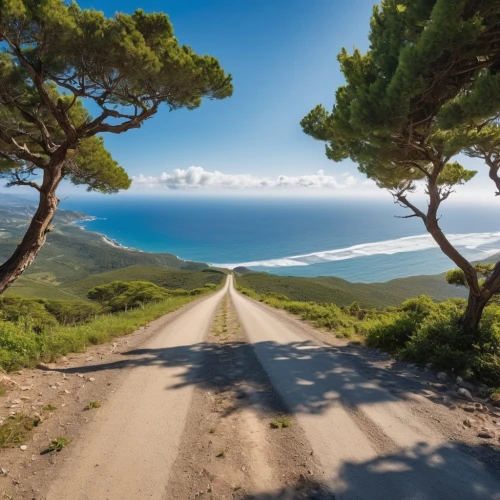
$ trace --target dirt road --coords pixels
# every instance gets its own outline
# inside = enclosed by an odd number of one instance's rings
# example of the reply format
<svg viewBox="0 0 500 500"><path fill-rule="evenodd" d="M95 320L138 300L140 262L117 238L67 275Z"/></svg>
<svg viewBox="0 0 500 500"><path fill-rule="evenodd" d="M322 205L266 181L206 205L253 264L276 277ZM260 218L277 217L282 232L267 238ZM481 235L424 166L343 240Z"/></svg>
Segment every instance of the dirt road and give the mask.
<svg viewBox="0 0 500 500"><path fill-rule="evenodd" d="M51 486L47 499L54 500L93 500L162 499L167 498L165 490L171 467L176 457L195 386L183 383L184 375L200 362L201 350L197 348L203 340L228 286L178 316L138 352L133 353L136 357L133 368L106 405L100 409L98 417L87 426L85 441L74 447L70 459L64 466L58 478Z"/></svg>
<svg viewBox="0 0 500 500"><path fill-rule="evenodd" d="M481 464L449 442L426 421L411 411L405 402L397 398L376 380L371 380L357 371L348 358L305 338L301 327L292 321L285 321L272 310L239 294L231 285L230 294L241 323L262 365L287 406L296 416L324 470L326 480L337 500L404 500L447 500L500 499L500 481Z"/></svg>
<svg viewBox="0 0 500 500"><path fill-rule="evenodd" d="M281 500L312 499L367 500L500 500L500 481L497 444L480 445L464 438L464 433L478 433L462 424L463 417L474 417L475 426L486 425L483 414L465 412L457 404L451 412L438 394L429 400L416 396L411 384L417 384L412 374L397 377L391 370L380 370L366 352L356 359L352 351L332 348L301 322L235 292L231 276L223 290L182 310L146 341L120 353L121 361L112 353L88 364L54 369L53 377L96 377L110 387L102 405L79 430L69 447L48 459L46 469L56 473L54 479L43 480L43 463L39 464L38 474L24 485L22 471L15 476L18 491L38 491L40 495L12 497L58 500L187 499L191 498ZM273 431L270 424L276 417L289 419L291 427ZM28 458L22 466L25 471L31 466ZM40 427L49 430L52 420Z"/></svg>

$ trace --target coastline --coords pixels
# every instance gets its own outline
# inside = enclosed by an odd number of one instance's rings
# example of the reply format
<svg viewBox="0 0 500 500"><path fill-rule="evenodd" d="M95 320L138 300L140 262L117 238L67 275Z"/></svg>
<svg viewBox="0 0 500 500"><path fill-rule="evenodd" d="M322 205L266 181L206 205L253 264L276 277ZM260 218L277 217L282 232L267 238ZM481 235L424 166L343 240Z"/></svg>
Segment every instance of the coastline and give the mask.
<svg viewBox="0 0 500 500"><path fill-rule="evenodd" d="M72 222L72 225L76 226L84 231L91 232L101 237L102 241L110 246L124 250L132 251L137 252L144 253L144 251L136 248L126 246L121 244L109 237L103 233L90 230L81 224L86 223L98 220L98 217L94 216L87 215L83 218L81 218Z"/></svg>

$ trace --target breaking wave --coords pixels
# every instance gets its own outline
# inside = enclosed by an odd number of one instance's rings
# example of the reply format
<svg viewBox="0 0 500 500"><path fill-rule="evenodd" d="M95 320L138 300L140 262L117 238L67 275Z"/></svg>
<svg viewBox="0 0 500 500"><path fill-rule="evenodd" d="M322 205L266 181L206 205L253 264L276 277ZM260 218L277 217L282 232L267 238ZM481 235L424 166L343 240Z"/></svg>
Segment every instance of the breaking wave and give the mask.
<svg viewBox="0 0 500 500"><path fill-rule="evenodd" d="M430 235L423 235L413 236L390 240L360 244L345 248L317 252L280 258L248 262L224 264L213 264L214 266L232 269L239 266L250 267L281 267L304 266L328 262L345 260L376 255L391 255L400 253L421 251L433 249L438 247ZM481 252L480 257L485 258L490 255L500 252L500 248L494 248L480 249L486 245L490 245L500 241L500 231L490 233L447 234L447 239L459 249L472 250L477 250Z"/></svg>

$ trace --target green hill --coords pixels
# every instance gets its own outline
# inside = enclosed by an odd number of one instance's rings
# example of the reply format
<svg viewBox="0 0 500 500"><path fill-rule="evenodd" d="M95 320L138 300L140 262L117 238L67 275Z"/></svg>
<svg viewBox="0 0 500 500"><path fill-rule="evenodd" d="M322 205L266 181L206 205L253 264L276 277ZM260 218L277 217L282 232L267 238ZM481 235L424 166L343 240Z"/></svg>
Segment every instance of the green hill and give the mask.
<svg viewBox="0 0 500 500"><path fill-rule="evenodd" d="M377 307L401 304L404 300L421 295L427 295L439 301L454 297L464 297L466 293L461 289L447 284L443 275L421 276L397 279L384 283L365 284L361 283L352 283L336 277L322 277L312 278L276 276L271 274L251 272L241 276L237 276L237 281L239 285L253 290L260 294L272 292L284 295L293 300L304 301L312 301L320 303L334 303L341 306L349 305L356 300L362 307Z"/></svg>

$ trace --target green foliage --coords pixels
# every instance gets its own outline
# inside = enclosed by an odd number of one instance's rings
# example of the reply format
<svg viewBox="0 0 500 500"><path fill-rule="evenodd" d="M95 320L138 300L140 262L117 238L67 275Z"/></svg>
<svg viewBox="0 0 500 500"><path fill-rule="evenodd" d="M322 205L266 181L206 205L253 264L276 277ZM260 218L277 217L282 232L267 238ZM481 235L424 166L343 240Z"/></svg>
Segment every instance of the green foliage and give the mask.
<svg viewBox="0 0 500 500"><path fill-rule="evenodd" d="M167 15L160 13L147 14L140 9L130 15L120 13L109 19L100 11L80 8L75 2L69 4L62 0L50 0L35 3L21 0L0 3L0 41L4 49L0 56L0 83L2 106L0 110L1 152L0 172L10 177L12 186L21 183L16 175L22 172L23 180L34 174L36 169L54 165L50 160L56 151L61 153L64 164L63 174L76 184L85 184L90 191L113 192L130 187L130 180L125 172L111 157L104 147L102 138L95 135L105 132L120 133L139 126L145 120L154 115L161 104L166 104L171 110L180 108L195 109L201 104L202 98L223 99L232 95L231 77L226 75L215 58L207 55L199 56L190 47L179 45ZM95 102L101 114L93 119L83 106L84 100ZM15 135L18 144L29 144L29 149L24 150L11 140L11 122L19 125Z"/></svg>
<svg viewBox="0 0 500 500"><path fill-rule="evenodd" d="M93 409L97 409L101 407L101 403L98 401L91 401L93 402L89 402L89 403L86 407L87 410Z"/></svg>
<svg viewBox="0 0 500 500"><path fill-rule="evenodd" d="M52 440L47 449L50 452L59 452L63 449L70 443L69 439L63 436L61 436L54 440Z"/></svg>
<svg viewBox="0 0 500 500"><path fill-rule="evenodd" d="M59 324L64 325L72 325L82 323L94 318L97 314L101 312L99 307L93 304L81 301L71 300L50 300L45 303L45 309L56 318Z"/></svg>
<svg viewBox="0 0 500 500"><path fill-rule="evenodd" d="M7 371L34 366L41 361L54 361L60 356L73 352L83 352L87 346L108 342L116 337L126 335L147 324L151 321L188 303L193 299L189 296L176 296L155 304L150 304L125 313L108 314L99 316L94 320L74 326L58 326L50 330L39 333L28 331L15 323L0 321L0 368Z"/></svg>
<svg viewBox="0 0 500 500"><path fill-rule="evenodd" d="M465 274L460 268L456 268L451 270L446 273L446 280L449 284L463 287L468 288L469 286L466 279ZM493 272L494 268L494 264L490 263L477 263L473 266L479 276L486 278ZM480 282L481 283L485 282L483 278Z"/></svg>
<svg viewBox="0 0 500 500"><path fill-rule="evenodd" d="M110 311L117 311L126 309L132 307L141 307L150 302L159 301L163 300L169 296L169 292L165 289L158 286L153 283L141 281L134 281L128 282L116 281L103 285L92 288L87 294L90 299L98 302Z"/></svg>
<svg viewBox="0 0 500 500"><path fill-rule="evenodd" d="M50 329L58 325L58 320L45 308L46 302L42 300L36 301L13 297L0 297L0 318L6 321L17 323L26 331L32 330L37 333Z"/></svg>
<svg viewBox="0 0 500 500"><path fill-rule="evenodd" d="M292 424L290 419L288 417L284 416L280 416L273 419L270 424L271 428L276 429L281 429L291 427Z"/></svg>
<svg viewBox="0 0 500 500"><path fill-rule="evenodd" d="M93 318L100 312L100 308L93 304L77 300L62 300L26 299L20 297L10 296L0 297L0 319L15 323L26 331L32 331L36 333L48 332L60 324L63 325L71 325L85 322Z"/></svg>

